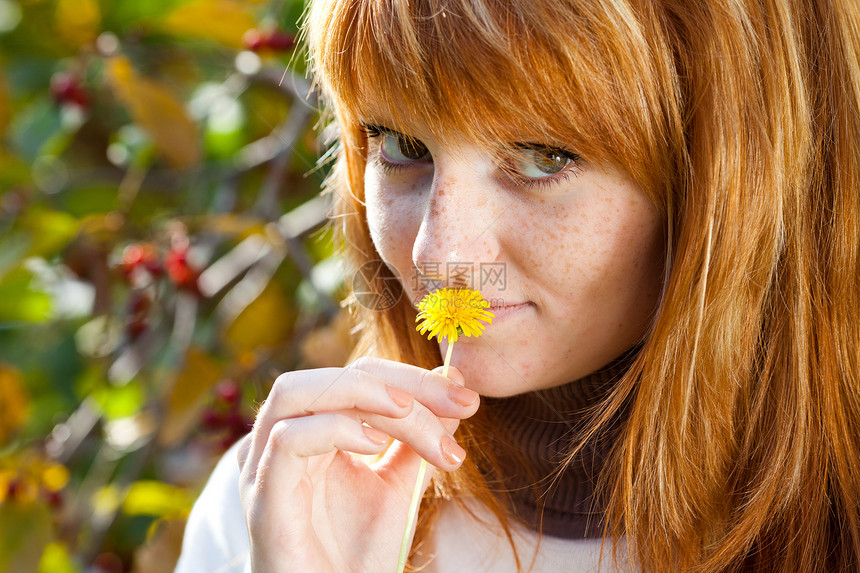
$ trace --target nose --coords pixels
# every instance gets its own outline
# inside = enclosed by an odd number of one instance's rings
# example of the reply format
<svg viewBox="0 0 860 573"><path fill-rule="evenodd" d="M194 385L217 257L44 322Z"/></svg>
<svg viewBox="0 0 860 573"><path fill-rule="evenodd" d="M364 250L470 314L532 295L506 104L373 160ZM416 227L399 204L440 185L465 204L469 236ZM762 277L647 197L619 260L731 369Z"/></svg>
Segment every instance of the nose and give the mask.
<svg viewBox="0 0 860 573"><path fill-rule="evenodd" d="M480 279L482 265L496 261L499 253L498 236L493 227L499 215L492 183L474 163L463 162L457 167L436 159L434 177L424 210L424 215L413 246L413 262L416 273L415 289L431 291L444 287L481 289Z"/></svg>

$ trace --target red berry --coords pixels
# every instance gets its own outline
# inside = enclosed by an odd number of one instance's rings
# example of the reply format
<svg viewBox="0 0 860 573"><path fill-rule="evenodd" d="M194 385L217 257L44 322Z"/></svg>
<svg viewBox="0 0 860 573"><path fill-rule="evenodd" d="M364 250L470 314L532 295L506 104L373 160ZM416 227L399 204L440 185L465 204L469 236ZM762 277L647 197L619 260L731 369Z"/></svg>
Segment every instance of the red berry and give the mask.
<svg viewBox="0 0 860 573"><path fill-rule="evenodd" d="M150 274L155 277L159 277L163 273L163 269L160 262L158 260L156 256L152 258L148 258L143 261L143 265Z"/></svg>
<svg viewBox="0 0 860 573"><path fill-rule="evenodd" d="M243 36L243 44L246 49L256 52L266 47L266 41L262 32L256 29L248 29Z"/></svg>
<svg viewBox="0 0 860 573"><path fill-rule="evenodd" d="M92 564L94 569L100 573L123 573L125 567L121 558L117 554L110 552L100 553L94 560Z"/></svg>
<svg viewBox="0 0 860 573"><path fill-rule="evenodd" d="M197 286L197 281L199 274L197 270L190 267L187 259L188 251L188 247L174 246L166 253L164 266L167 274L171 281L180 289L187 290L193 293L199 293Z"/></svg>
<svg viewBox="0 0 860 573"><path fill-rule="evenodd" d="M202 424L206 429L213 430L221 429L224 424L224 417L220 414L211 409L207 409L203 414L202 419Z"/></svg>
<svg viewBox="0 0 860 573"><path fill-rule="evenodd" d="M51 80L51 92L54 99L57 104L75 104L85 108L89 106L89 94L81 85L79 81L74 75L63 72L55 73Z"/></svg>
<svg viewBox="0 0 860 573"><path fill-rule="evenodd" d="M268 48L274 51L286 51L292 49L295 45L295 37L292 35L281 31L275 30L270 33L266 42Z"/></svg>
<svg viewBox="0 0 860 573"><path fill-rule="evenodd" d="M296 42L294 35L278 30L269 30L249 29L243 36L243 44L246 49L256 52L267 50L277 52L286 51L294 47Z"/></svg>
<svg viewBox="0 0 860 573"><path fill-rule="evenodd" d="M234 434L237 430L241 431L246 426L245 418L237 411L227 413L224 417L224 427Z"/></svg>
<svg viewBox="0 0 860 573"><path fill-rule="evenodd" d="M133 283L141 282L140 274L143 273L153 276L157 276L161 274L161 266L158 260L158 254L154 246L144 243L135 243L128 246L123 252L122 258L120 266L125 277Z"/></svg>
<svg viewBox="0 0 860 573"><path fill-rule="evenodd" d="M64 504L64 499L60 492L47 491L45 494L45 498L48 504L48 506L55 510L58 510L62 508Z"/></svg>
<svg viewBox="0 0 860 573"><path fill-rule="evenodd" d="M132 292L127 303L128 311L130 315L145 315L151 307L152 303L152 299L148 292L139 290L137 290Z"/></svg>
<svg viewBox="0 0 860 573"><path fill-rule="evenodd" d="M216 395L219 400L228 404L237 404L241 394L241 390L238 384L232 380L228 379L220 382L216 388Z"/></svg>
<svg viewBox="0 0 860 573"><path fill-rule="evenodd" d="M145 319L131 319L126 326L126 331L129 339L133 341L139 339L148 329L148 325Z"/></svg>

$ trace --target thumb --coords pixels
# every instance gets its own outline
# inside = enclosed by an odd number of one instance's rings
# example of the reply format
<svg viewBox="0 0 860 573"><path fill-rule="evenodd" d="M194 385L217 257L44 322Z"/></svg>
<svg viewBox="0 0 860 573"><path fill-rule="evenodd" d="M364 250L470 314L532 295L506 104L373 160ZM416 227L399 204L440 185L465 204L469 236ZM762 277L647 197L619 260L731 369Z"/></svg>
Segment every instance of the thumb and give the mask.
<svg viewBox="0 0 860 573"><path fill-rule="evenodd" d="M455 366L449 365L447 376L452 382L460 386L465 386L465 380L464 376L460 370ZM442 374L444 370L444 366L440 366L433 369L432 372L436 372Z"/></svg>

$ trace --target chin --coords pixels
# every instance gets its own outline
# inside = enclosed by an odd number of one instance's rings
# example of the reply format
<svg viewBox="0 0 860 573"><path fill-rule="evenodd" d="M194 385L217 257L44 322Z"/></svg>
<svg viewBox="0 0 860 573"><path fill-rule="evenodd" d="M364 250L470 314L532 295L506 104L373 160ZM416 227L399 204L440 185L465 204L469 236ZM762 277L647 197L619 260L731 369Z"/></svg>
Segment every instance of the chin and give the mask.
<svg viewBox="0 0 860 573"><path fill-rule="evenodd" d="M497 364L487 365L479 360L472 361L465 356L462 361L452 360L452 365L457 367L464 375L467 387L486 397L502 398L524 393L536 389L534 377L527 374L518 372L499 360ZM496 367L499 361L504 368Z"/></svg>

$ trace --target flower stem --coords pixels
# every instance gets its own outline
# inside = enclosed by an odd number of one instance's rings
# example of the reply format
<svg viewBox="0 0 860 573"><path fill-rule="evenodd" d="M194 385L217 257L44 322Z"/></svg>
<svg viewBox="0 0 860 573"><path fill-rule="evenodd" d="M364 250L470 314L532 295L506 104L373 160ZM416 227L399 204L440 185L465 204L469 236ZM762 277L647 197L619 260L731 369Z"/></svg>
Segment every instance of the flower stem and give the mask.
<svg viewBox="0 0 860 573"><path fill-rule="evenodd" d="M411 501L406 525L401 544L397 573L403 573L409 553L410 543L409 545L410 534L416 521L419 504L421 497L421 491L428 463L422 458L419 468L418 474ZM443 366L442 375L447 376L454 343L450 342L448 346Z"/></svg>
<svg viewBox="0 0 860 573"><path fill-rule="evenodd" d="M454 345L452 341L448 346L448 347L444 361L442 373L443 376L447 377L447 375Z"/></svg>

